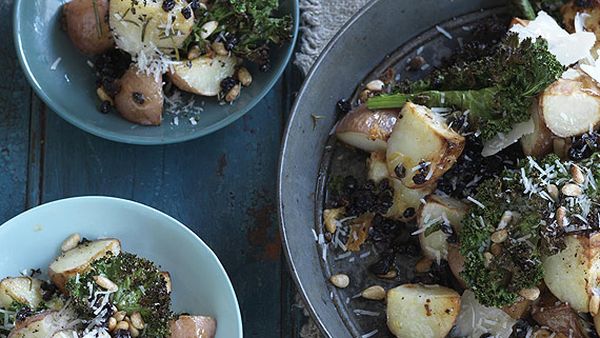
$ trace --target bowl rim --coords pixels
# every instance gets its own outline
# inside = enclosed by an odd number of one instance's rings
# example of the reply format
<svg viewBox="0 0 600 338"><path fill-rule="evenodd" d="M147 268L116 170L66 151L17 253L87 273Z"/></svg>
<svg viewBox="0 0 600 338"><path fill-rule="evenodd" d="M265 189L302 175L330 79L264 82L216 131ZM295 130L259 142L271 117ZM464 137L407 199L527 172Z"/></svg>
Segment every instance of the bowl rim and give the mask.
<svg viewBox="0 0 600 338"><path fill-rule="evenodd" d="M119 204L125 207L141 210L152 213L159 216L164 219L166 224L168 222L185 235L194 238L199 245L209 254L209 259L212 260L220 272L224 275L227 282L225 286L228 292L234 301L237 324L240 329L238 338L243 338L243 326L241 312L238 299L234 288L230 278L219 259L212 249L197 235L182 223L176 219L159 210L138 202L120 198L107 196L84 196L61 199L45 203L20 213L0 225L0 234L7 229L18 226L19 219L24 217L28 214L44 209L49 209L54 208L63 204L67 204L81 200L111 202Z"/></svg>
<svg viewBox="0 0 600 338"><path fill-rule="evenodd" d="M29 0L15 0L13 11L13 39L19 62L31 87L47 106L65 120L78 128L98 137L121 143L139 145L165 145L185 142L205 136L217 131L233 123L243 116L252 109L266 96L281 77L288 65L294 52L298 36L300 16L299 0L290 0L292 7L290 13L293 19L292 38L287 44L287 48L284 52L283 61L278 67L270 70L272 75L260 93L252 98L249 103L240 109L208 127L199 130L193 133L168 138L160 137L144 137L124 134L91 125L75 117L62 105L47 95L37 79L29 64L22 37L20 33L22 12L22 3Z"/></svg>

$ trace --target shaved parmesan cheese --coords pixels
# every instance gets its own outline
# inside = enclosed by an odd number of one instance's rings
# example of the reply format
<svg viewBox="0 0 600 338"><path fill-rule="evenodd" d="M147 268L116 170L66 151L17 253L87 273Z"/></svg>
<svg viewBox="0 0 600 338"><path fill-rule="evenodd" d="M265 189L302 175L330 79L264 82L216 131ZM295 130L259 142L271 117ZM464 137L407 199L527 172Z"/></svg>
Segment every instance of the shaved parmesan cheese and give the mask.
<svg viewBox="0 0 600 338"><path fill-rule="evenodd" d="M580 69L588 75L595 81L600 84L600 58L599 58L592 63L594 64L582 64L580 65Z"/></svg>
<svg viewBox="0 0 600 338"><path fill-rule="evenodd" d="M591 15L587 13L577 13L574 19L574 24L575 32L577 33L586 31L585 30L585 20L587 20L587 18L591 17Z"/></svg>
<svg viewBox="0 0 600 338"><path fill-rule="evenodd" d="M485 157L491 156L510 146L512 144L518 141L522 136L534 133L535 127L533 119L529 119L531 120L514 125L512 129L509 133L505 134L501 133L497 134L494 138L486 142L482 151L482 155Z"/></svg>
<svg viewBox="0 0 600 338"><path fill-rule="evenodd" d="M540 11L535 20L529 22L528 26L514 25L509 31L517 33L520 41L530 38L534 41L539 37L545 39L548 43L549 51L556 56L557 60L564 66L568 66L586 58L590 57L590 52L596 41L595 33L582 31L571 34L559 26L557 22L544 11Z"/></svg>

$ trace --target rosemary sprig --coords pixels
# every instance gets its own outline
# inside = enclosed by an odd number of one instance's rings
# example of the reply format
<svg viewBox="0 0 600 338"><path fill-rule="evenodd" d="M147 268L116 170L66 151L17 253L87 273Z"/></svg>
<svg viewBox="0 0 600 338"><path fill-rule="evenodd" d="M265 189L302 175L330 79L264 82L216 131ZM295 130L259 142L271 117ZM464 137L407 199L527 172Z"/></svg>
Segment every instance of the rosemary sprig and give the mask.
<svg viewBox="0 0 600 338"><path fill-rule="evenodd" d="M97 0L92 0L93 8L95 16L96 25L97 29L98 38L101 38L102 36L102 28L100 20L99 12L98 7Z"/></svg>

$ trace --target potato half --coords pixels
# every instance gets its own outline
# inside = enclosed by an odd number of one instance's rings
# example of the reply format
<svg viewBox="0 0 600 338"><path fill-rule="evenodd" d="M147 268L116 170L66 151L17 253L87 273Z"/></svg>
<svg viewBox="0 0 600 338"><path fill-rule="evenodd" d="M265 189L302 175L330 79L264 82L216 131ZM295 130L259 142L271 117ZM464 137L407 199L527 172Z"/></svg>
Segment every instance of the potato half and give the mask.
<svg viewBox="0 0 600 338"><path fill-rule="evenodd" d="M221 83L225 78L233 76L237 63L237 59L232 56L215 56L211 58L204 56L190 61L182 62L175 65L171 78L173 82L179 89L199 95L208 96L217 96L221 91Z"/></svg>
<svg viewBox="0 0 600 338"><path fill-rule="evenodd" d="M86 272L89 267L94 261L109 255L120 255L121 245L119 239L102 239L78 245L77 247L65 252L54 260L49 267L49 275L51 280L61 291L65 291L64 287L69 278L73 277L78 274L82 274Z"/></svg>
<svg viewBox="0 0 600 338"><path fill-rule="evenodd" d="M465 215L468 209L467 205L453 198L436 195L430 195L425 198L425 202L419 210L417 217L418 229L422 229L448 222L452 229L456 232L460 231L461 222ZM441 230L437 230L425 236L427 231L419 233L419 239L422 250L425 256L437 261L439 263L442 259L446 260L448 256L448 243L447 241L448 235Z"/></svg>
<svg viewBox="0 0 600 338"><path fill-rule="evenodd" d="M599 286L600 278L600 233L589 235L569 235L564 238L565 248L557 254L544 258L543 262L544 276L544 281L549 290L561 301L569 304L572 308L578 312L589 312L589 307L590 299Z"/></svg>
<svg viewBox="0 0 600 338"><path fill-rule="evenodd" d="M425 186L424 188L412 189L407 187L398 180L392 180L392 185L394 189L394 193L393 204L387 212L386 217L402 221L409 221L416 218L418 209L422 205L421 200L435 191L436 185Z"/></svg>
<svg viewBox="0 0 600 338"><path fill-rule="evenodd" d="M554 136L550 130L547 127L539 108L539 100L536 100L531 109L531 114L534 127L533 133L523 136L520 141L524 154L528 156L532 156L540 158L552 152L553 148L553 140Z"/></svg>
<svg viewBox="0 0 600 338"><path fill-rule="evenodd" d="M67 32L72 42L79 50L85 54L94 55L100 54L108 50L114 46L114 41L110 29L108 20L109 4L109 0L96 0L95 2L91 0L72 0L63 6L63 13L65 20Z"/></svg>
<svg viewBox="0 0 600 338"><path fill-rule="evenodd" d="M406 186L410 188L421 188L435 183L439 177L452 167L464 149L465 138L461 135L450 129L443 118L426 107L407 102L404 106L396 123L388 141L386 156L389 172Z"/></svg>
<svg viewBox="0 0 600 338"><path fill-rule="evenodd" d="M54 335L62 331L78 317L71 310L66 310L64 311L47 311L39 313L27 318L23 321L18 321L8 337L9 338L43 338L54 337Z"/></svg>
<svg viewBox="0 0 600 338"><path fill-rule="evenodd" d="M577 313L568 304L558 301L554 296L549 293L545 293L534 305L531 314L533 319L540 325L549 328L554 332L562 334L568 337L577 338L589 338L582 320Z"/></svg>
<svg viewBox="0 0 600 338"><path fill-rule="evenodd" d="M181 48L184 42L190 34L194 25L194 17L192 12L187 19L181 10L188 5L185 0L172 0L176 5L168 12L162 9L163 1L143 1L121 0L110 0L110 24L117 47L135 56L142 51L153 51L154 47L171 50Z"/></svg>
<svg viewBox="0 0 600 338"><path fill-rule="evenodd" d="M164 97L163 93L162 82L154 77L139 72L137 68L132 65L122 77L119 81L121 85L121 89L114 99L116 109L120 113L122 117L131 122L143 125L160 125L162 120L162 115L164 108Z"/></svg>
<svg viewBox="0 0 600 338"><path fill-rule="evenodd" d="M337 138L341 141L349 145L368 152L384 152L387 146L387 142L397 121L399 110L379 110L373 111L368 109L364 103L347 114L338 124L335 131Z"/></svg>
<svg viewBox="0 0 600 338"><path fill-rule="evenodd" d="M182 315L170 323L171 338L187 338L191 337L214 338L217 330L217 323L213 318L205 316L200 316Z"/></svg>
<svg viewBox="0 0 600 338"><path fill-rule="evenodd" d="M41 287L42 281L29 277L9 277L0 281L0 308L9 308L14 301L28 306L33 309L36 309L42 301L42 292Z"/></svg>
<svg viewBox="0 0 600 338"><path fill-rule="evenodd" d="M600 123L600 89L596 83L587 75L582 74L574 79L560 79L551 85L542 93L541 99L541 114L549 130L555 135L563 138L580 135L587 132Z"/></svg>
<svg viewBox="0 0 600 338"><path fill-rule="evenodd" d="M446 336L452 328L460 311L461 303L459 294L455 291L451 289L437 285L428 285L406 284L397 287L388 291L387 296L387 324L389 329L396 337L403 338L425 337L432 338L441 338Z"/></svg>

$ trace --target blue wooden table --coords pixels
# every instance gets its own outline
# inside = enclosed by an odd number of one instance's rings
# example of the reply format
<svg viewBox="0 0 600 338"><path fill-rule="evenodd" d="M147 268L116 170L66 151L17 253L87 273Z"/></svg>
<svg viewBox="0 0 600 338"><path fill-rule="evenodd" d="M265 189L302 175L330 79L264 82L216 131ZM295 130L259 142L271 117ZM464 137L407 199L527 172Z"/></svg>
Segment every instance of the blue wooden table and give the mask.
<svg viewBox="0 0 600 338"><path fill-rule="evenodd" d="M0 48L0 175L0 224L27 209L48 201L82 195L108 195L134 200L154 207L180 220L201 237L217 254L230 275L240 301L246 338L296 337L300 324L299 311L293 305L293 288L282 253L277 221L275 200L276 172L280 143L293 89L297 88L298 76L291 68L262 102L244 117L225 129L203 138L182 144L165 146L137 146L115 143L88 134L70 125L44 106L30 88L19 66L11 39L12 35L12 0L0 0L0 33L4 40Z"/></svg>

